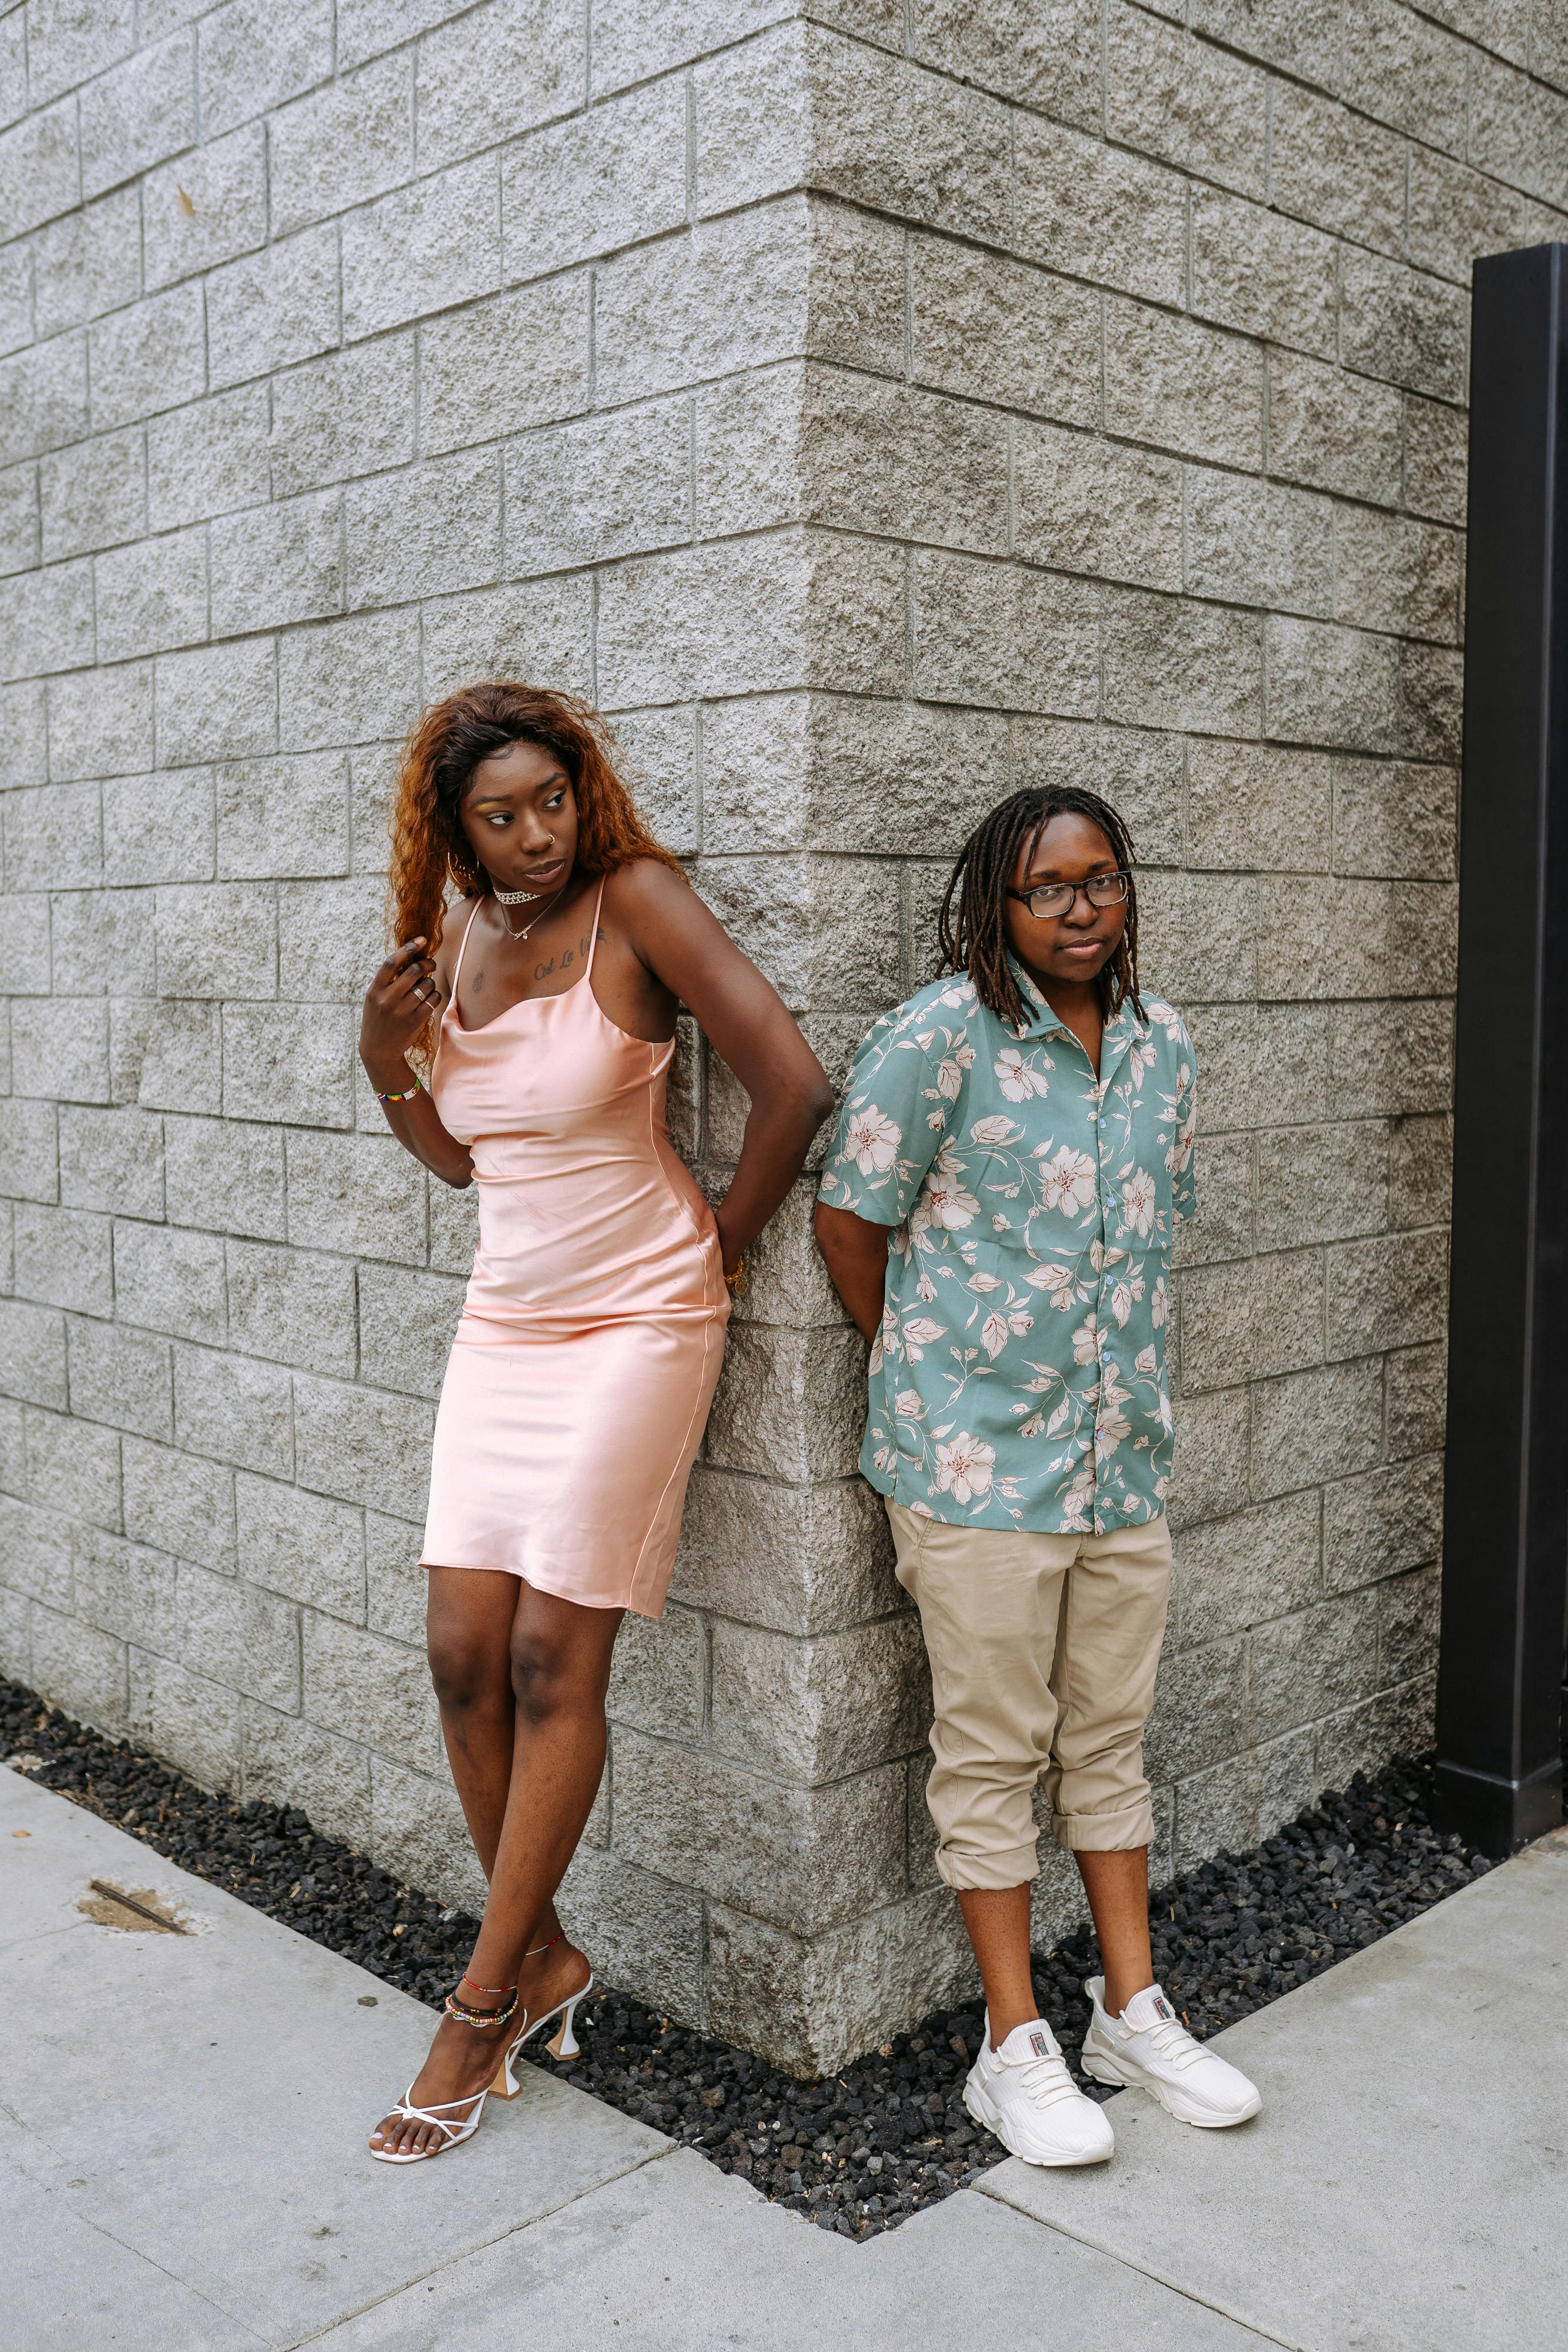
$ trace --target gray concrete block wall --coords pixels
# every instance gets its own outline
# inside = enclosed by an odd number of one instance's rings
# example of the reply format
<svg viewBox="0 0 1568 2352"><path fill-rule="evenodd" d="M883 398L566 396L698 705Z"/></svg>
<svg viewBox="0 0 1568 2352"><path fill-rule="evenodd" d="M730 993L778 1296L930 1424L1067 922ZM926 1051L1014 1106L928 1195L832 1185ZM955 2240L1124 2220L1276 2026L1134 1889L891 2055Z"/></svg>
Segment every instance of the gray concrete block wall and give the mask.
<svg viewBox="0 0 1568 2352"><path fill-rule="evenodd" d="M354 1058L355 1001L378 955L386 789L396 740L421 702L476 674L517 671L592 696L617 717L648 814L799 1013L835 1076L874 1013L928 974L944 862L994 797L1043 774L1088 780L1126 808L1145 857L1145 973L1187 1011L1203 1060L1201 1212L1180 1250L1176 1612L1151 1738L1164 1867L1257 1835L1327 1785L1424 1736L1429 1718L1439 1502L1469 263L1477 252L1568 235L1568 58L1552 0L1420 14L1395 0L1148 8L1123 0L28 0L0 14L0 979L7 1002L0 1137L0 1654L6 1670L224 1789L284 1799L436 1892L477 1898L421 1664L418 1529L434 1394L472 1241L471 1213L388 1140ZM834 2063L960 1982L965 1962L922 1807L924 1668L873 1500L854 1476L862 1359L812 1257L804 1184L756 1254L662 1626L629 1625L616 1669L611 1769L568 1895L608 1976L793 2064ZM746 1108L727 1073L688 1038L676 1103L683 1148L719 1184ZM1041 1934L1076 1915L1069 1867L1041 1880Z"/></svg>

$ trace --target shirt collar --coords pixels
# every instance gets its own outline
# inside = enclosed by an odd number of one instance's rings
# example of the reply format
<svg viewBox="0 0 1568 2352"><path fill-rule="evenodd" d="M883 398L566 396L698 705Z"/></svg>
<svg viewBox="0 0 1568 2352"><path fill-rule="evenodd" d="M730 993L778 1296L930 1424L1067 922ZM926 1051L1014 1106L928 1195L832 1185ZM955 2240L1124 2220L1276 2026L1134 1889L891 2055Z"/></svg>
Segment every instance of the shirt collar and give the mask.
<svg viewBox="0 0 1568 2352"><path fill-rule="evenodd" d="M1025 1013L1024 1023L1014 1031L1020 1039L1039 1039L1053 1034L1071 1036L1021 962L1008 950L1008 962L1018 985ZM1124 997L1115 1014L1104 1025L1102 1052L1102 1076L1107 1071L1106 1048L1115 1054L1143 1033L1146 1025L1139 1022L1129 997Z"/></svg>

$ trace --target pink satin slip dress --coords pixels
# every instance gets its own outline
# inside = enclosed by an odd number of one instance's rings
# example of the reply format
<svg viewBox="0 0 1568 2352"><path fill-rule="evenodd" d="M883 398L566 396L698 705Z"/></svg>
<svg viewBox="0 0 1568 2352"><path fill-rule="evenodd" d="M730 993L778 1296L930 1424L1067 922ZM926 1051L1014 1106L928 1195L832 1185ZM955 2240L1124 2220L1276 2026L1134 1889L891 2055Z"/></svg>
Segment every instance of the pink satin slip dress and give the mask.
<svg viewBox="0 0 1568 2352"><path fill-rule="evenodd" d="M440 1030L430 1089L444 1126L472 1150L479 1214L479 1244L440 1394L423 1564L507 1570L540 1590L582 1604L661 1614L672 1570L690 1467L703 1433L721 1361L729 1306L714 1214L669 1140L664 1106L674 1043L652 1044L624 1032L601 1011L591 987L593 946L581 977L562 993L523 1000L472 1032L458 1019L457 983L469 932L465 929ZM591 927L596 944L602 881Z"/></svg>

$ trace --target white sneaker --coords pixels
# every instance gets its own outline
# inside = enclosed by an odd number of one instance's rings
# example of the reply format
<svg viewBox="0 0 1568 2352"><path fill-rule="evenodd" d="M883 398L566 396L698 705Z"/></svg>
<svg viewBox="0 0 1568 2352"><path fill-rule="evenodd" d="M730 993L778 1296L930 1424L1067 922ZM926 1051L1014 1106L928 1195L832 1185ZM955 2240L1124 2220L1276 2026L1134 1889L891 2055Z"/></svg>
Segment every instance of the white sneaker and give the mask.
<svg viewBox="0 0 1568 2352"><path fill-rule="evenodd" d="M1261 2095L1246 2075L1199 2043L1183 2027L1158 1985L1142 1990L1128 2001L1120 2018L1111 2018L1103 2008L1103 1979L1096 1977L1083 1985L1092 2002L1092 2021L1083 2042L1082 2070L1099 2083L1142 2089L1152 2095L1176 2119L1197 2127L1224 2128L1245 2122L1260 2112Z"/></svg>
<svg viewBox="0 0 1568 2352"><path fill-rule="evenodd" d="M998 2049L991 2046L988 2015L981 2047L965 2084L964 2101L970 2116L994 2133L1013 2155L1027 2162L1046 2167L1082 2166L1104 2161L1113 2152L1113 2132L1102 2108L1076 2088L1050 2027L1039 2018L1015 2027Z"/></svg>

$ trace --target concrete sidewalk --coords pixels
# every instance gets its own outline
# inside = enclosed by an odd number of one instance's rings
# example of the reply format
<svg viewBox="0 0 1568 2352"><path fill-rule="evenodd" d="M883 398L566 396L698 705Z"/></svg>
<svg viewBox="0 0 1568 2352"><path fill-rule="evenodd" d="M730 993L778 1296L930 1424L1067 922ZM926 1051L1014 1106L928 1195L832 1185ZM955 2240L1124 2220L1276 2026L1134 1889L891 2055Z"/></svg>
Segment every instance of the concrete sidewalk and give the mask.
<svg viewBox="0 0 1568 2352"><path fill-rule="evenodd" d="M328 2343L338 2352L508 2352L524 2339L554 2352L852 2346L855 2352L977 2351L1240 2352L1262 2343L1324 2352L1475 2352L1562 2340L1568 2301L1563 2116L1568 1833L1560 1834L1222 2038L1224 2049L1264 2084L1268 2105L1258 2125L1224 2136L1186 2132L1134 2094L1113 2102L1118 2156L1093 2172L1042 2174L1014 2163L862 2248L808 2226L646 2127L540 2074L454 2156L402 2171L372 2164L364 2134L416 2069L431 2028L423 2007L159 1858L69 1802L0 1769L0 1995L8 2026L0 2113L0 2311L16 2352L79 2352L84 2344L172 2352ZM93 1876L172 1901L196 1932L183 1937L99 1926L78 1908Z"/></svg>

